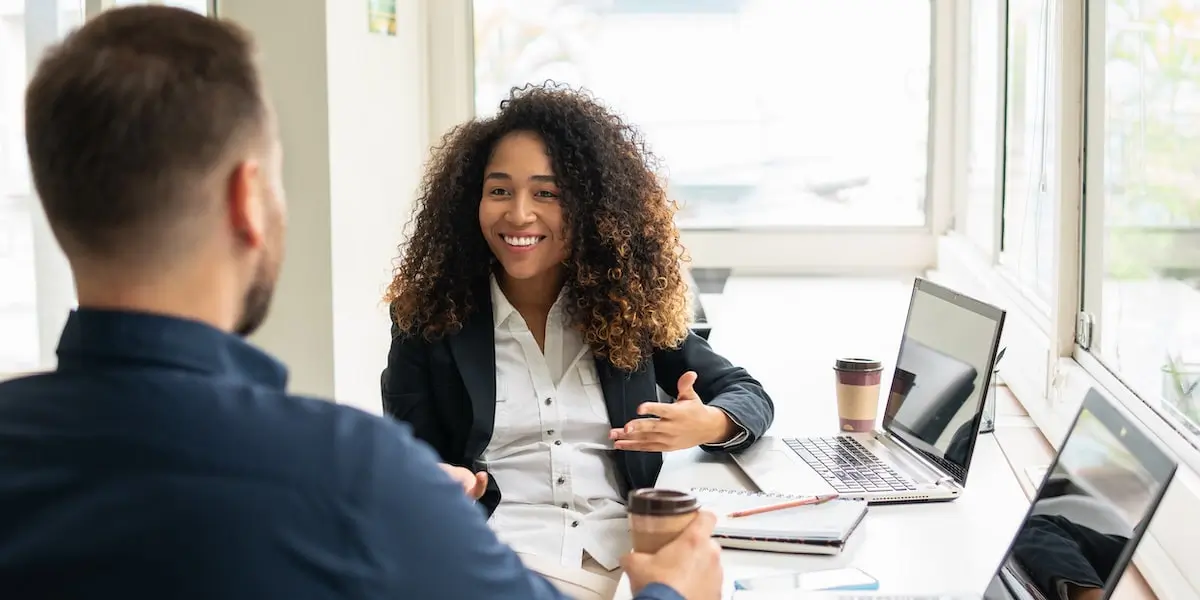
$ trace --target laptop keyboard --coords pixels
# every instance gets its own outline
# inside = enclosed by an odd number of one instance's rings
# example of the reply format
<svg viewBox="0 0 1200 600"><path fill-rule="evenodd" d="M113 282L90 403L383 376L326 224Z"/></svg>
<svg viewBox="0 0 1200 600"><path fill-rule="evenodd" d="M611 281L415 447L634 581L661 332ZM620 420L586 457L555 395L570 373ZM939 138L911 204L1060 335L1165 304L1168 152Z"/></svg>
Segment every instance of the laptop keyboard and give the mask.
<svg viewBox="0 0 1200 600"><path fill-rule="evenodd" d="M965 480L965 472L962 467L955 464L945 459L926 452L921 452L922 456L927 460L934 463L959 481Z"/></svg>
<svg viewBox="0 0 1200 600"><path fill-rule="evenodd" d="M854 438L843 436L809 438L784 438L784 442L839 493L884 492L916 490L914 482L896 472L870 452Z"/></svg>

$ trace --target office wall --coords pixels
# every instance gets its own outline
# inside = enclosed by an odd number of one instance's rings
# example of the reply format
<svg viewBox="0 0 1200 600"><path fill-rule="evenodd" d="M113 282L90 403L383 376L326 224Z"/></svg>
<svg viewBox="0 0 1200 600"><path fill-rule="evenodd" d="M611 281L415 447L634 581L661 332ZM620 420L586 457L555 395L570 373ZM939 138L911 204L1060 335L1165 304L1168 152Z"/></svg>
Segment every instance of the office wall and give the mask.
<svg viewBox="0 0 1200 600"><path fill-rule="evenodd" d="M260 47L267 88L277 107L285 156L284 179L289 194L289 226L286 259L270 317L253 341L281 358L291 368L291 391L328 397L375 412L380 410L379 374L385 363L389 340L387 312L380 300L403 225L407 220L428 143L422 2L400 2L396 36L368 32L367 2L340 0L219 0L218 15L239 22L254 32Z"/></svg>
<svg viewBox="0 0 1200 600"><path fill-rule="evenodd" d="M397 2L397 35L393 37L367 33L366 1L328 0L327 11L330 151L332 202L334 381L337 401L378 411L380 402L379 378L390 342L390 320L381 301L403 227L408 219L428 147L428 137L422 2L408 1Z"/></svg>

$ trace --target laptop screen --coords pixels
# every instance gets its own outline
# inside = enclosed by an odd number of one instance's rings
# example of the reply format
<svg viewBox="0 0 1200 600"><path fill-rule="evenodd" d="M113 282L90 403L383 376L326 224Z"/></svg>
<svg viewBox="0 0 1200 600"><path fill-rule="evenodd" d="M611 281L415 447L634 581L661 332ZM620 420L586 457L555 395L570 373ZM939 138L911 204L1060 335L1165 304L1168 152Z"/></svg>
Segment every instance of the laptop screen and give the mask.
<svg viewBox="0 0 1200 600"><path fill-rule="evenodd" d="M1034 501L985 595L986 599L1105 599L1120 579L1176 468L1175 462L1158 447L1142 429L1094 389L1089 394L1053 466L1048 470Z"/></svg>
<svg viewBox="0 0 1200 600"><path fill-rule="evenodd" d="M1004 319L1004 311L922 279L916 280L883 420L884 429L940 466L960 484L965 482Z"/></svg>

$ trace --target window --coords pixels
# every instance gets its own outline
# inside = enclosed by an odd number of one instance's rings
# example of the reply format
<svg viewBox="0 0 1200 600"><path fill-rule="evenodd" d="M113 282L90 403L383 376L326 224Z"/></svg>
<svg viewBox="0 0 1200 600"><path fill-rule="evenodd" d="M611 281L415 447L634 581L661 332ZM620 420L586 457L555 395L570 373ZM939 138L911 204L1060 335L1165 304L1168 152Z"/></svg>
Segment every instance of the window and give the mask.
<svg viewBox="0 0 1200 600"><path fill-rule="evenodd" d="M970 13L970 44L968 109L969 113L966 176L967 207L963 229L971 240L992 257L996 245L997 207L1000 202L1002 189L1004 113L1002 109L1004 81L1006 1L1002 0L975 0L968 5Z"/></svg>
<svg viewBox="0 0 1200 600"><path fill-rule="evenodd" d="M0 376L39 368L39 340L35 264L35 220L40 218L40 209L33 194L24 142L24 117L23 96L28 77L27 60L29 51L36 52L54 40L38 38L47 30L62 35L82 22L82 0L58 0L57 4L34 4L40 11L26 14L26 0L0 0L0 282L0 332Z"/></svg>
<svg viewBox="0 0 1200 600"><path fill-rule="evenodd" d="M117 7L145 4L160 4L188 9L194 12L207 15L210 14L210 8L211 0L114 0L113 5Z"/></svg>
<svg viewBox="0 0 1200 600"><path fill-rule="evenodd" d="M1057 121L1057 84L1062 56L1057 51L1060 29L1061 0L1010 0L1007 30L1007 66L1006 119L1001 249L1001 261L1025 289L1033 291L1033 300L1048 303L1053 293L1057 238L1054 169L1060 125Z"/></svg>
<svg viewBox="0 0 1200 600"><path fill-rule="evenodd" d="M671 194L683 204L678 221L683 228L712 229L815 226L923 227L926 221L932 22L931 0L803 0L789 1L619 2L612 0L500 0L474 0L476 113L492 114L511 87L549 79L590 90L637 125L666 167Z"/></svg>
<svg viewBox="0 0 1200 600"><path fill-rule="evenodd" d="M1165 415L1195 443L1200 439L1200 171L1197 166L1200 155L1200 0L1109 0L1092 7L1090 30L1087 130L1088 169L1085 201L1084 310L1094 322L1089 347L1099 360L1138 395Z"/></svg>

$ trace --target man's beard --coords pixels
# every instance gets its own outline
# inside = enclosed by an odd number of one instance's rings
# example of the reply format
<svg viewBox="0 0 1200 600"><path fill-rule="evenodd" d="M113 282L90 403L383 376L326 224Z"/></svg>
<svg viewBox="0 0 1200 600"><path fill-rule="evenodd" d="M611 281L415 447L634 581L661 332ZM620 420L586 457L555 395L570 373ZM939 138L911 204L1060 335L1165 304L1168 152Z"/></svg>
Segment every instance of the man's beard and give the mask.
<svg viewBox="0 0 1200 600"><path fill-rule="evenodd" d="M243 303L243 309L242 314L234 330L235 335L245 338L254 333L264 322L268 314L274 290L277 273L277 268L268 267L269 259L264 259L257 270L254 282L247 291Z"/></svg>

